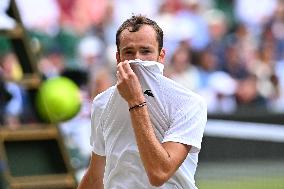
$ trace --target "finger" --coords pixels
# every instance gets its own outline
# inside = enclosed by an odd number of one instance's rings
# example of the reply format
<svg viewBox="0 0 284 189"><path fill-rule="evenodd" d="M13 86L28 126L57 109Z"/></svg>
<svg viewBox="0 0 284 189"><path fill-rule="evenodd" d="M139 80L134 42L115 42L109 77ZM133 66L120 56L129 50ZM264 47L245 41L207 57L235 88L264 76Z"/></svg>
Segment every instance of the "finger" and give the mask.
<svg viewBox="0 0 284 189"><path fill-rule="evenodd" d="M122 65L125 71L125 73L127 73L129 75L135 74L134 73L129 63L130 62L126 62Z"/></svg>
<svg viewBox="0 0 284 189"><path fill-rule="evenodd" d="M123 66L124 62L122 62L118 64L117 68L118 72L117 73L121 79L126 79L127 78L127 74L126 74Z"/></svg>
<svg viewBox="0 0 284 189"><path fill-rule="evenodd" d="M120 75L118 70L116 73L117 81L117 83L121 83L122 80Z"/></svg>

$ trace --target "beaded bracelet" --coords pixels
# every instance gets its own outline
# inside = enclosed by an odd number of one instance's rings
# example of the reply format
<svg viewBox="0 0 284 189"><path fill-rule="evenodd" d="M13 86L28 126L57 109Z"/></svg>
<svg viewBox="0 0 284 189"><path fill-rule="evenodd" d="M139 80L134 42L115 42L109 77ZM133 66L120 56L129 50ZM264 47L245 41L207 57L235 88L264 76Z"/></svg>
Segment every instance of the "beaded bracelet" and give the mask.
<svg viewBox="0 0 284 189"><path fill-rule="evenodd" d="M129 112L130 111L133 109L142 107L146 105L146 102L143 102L139 104L129 108Z"/></svg>

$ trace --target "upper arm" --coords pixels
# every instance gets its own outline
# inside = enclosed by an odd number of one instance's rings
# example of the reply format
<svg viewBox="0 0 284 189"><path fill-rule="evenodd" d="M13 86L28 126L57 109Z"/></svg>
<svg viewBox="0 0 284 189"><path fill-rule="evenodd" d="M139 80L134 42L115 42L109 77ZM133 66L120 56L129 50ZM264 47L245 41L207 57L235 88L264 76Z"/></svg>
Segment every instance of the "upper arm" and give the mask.
<svg viewBox="0 0 284 189"><path fill-rule="evenodd" d="M184 144L191 146L190 153L197 153L200 151L204 130L207 120L207 110L205 102L200 98L193 98L193 100L183 100L177 107L172 115L171 124L169 128L166 132L162 142L167 142L171 141Z"/></svg>
<svg viewBox="0 0 284 189"><path fill-rule="evenodd" d="M96 154L93 152L92 153L91 159L90 161L89 170L92 172L93 178L103 178L104 174L106 160L105 156L101 156Z"/></svg>
<svg viewBox="0 0 284 189"><path fill-rule="evenodd" d="M93 151L92 154L89 166L86 172L79 185L78 189L103 189L103 181L105 166L106 159L105 156L102 156L95 154Z"/></svg>

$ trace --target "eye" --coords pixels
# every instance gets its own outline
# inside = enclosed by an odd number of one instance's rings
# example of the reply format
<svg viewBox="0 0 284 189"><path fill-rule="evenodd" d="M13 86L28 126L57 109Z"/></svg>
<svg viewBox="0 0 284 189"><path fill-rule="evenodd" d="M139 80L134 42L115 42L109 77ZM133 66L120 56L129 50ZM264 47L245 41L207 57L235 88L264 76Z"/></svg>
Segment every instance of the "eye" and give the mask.
<svg viewBox="0 0 284 189"><path fill-rule="evenodd" d="M132 53L132 51L125 51L124 53L127 55L131 55Z"/></svg>
<svg viewBox="0 0 284 189"><path fill-rule="evenodd" d="M144 49L140 52L143 54L148 54L152 52L148 49Z"/></svg>

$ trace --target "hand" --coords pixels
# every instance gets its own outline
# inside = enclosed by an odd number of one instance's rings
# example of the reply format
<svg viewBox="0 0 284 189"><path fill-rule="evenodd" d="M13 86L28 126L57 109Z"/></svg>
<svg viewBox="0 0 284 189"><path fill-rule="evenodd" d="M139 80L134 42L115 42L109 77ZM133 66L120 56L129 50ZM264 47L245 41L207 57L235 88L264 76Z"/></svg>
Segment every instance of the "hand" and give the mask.
<svg viewBox="0 0 284 189"><path fill-rule="evenodd" d="M117 88L120 94L128 103L129 107L139 104L145 101L144 95L143 94L140 83L136 75L131 68L128 61L127 60L123 62L120 62L117 67Z"/></svg>

